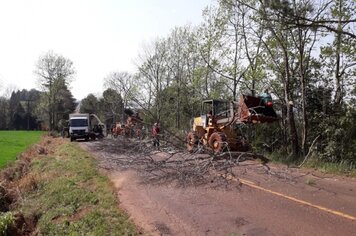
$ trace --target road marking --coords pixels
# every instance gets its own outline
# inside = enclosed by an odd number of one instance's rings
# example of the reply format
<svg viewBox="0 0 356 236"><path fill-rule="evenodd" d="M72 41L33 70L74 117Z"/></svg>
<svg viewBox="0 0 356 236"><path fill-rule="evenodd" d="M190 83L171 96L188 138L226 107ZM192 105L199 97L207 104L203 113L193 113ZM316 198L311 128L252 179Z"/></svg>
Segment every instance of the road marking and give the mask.
<svg viewBox="0 0 356 236"><path fill-rule="evenodd" d="M250 181L243 179L241 179L237 180L235 177L234 181L238 181L248 186L254 188L273 194L301 204L316 208L323 211L339 216L352 220L356 220L356 217L337 211L321 206L313 204L309 202L302 200L277 192L261 187L254 183Z"/></svg>
<svg viewBox="0 0 356 236"><path fill-rule="evenodd" d="M238 179L232 176L220 175L223 177L232 180L236 182L239 182L248 186L254 188L273 194L284 198L292 201L318 209L335 215L346 218L347 219L356 221L356 217L337 211L318 205L302 200L271 190L262 187L257 185L257 184L248 180L242 179L240 178Z"/></svg>

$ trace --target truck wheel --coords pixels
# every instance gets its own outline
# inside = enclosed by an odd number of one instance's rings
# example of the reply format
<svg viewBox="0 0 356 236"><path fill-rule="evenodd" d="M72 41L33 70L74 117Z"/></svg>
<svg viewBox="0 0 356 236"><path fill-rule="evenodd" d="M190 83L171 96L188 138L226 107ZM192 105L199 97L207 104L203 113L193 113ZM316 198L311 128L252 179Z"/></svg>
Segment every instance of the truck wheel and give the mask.
<svg viewBox="0 0 356 236"><path fill-rule="evenodd" d="M189 132L187 136L187 149L189 152L193 152L193 150L197 145L199 141L199 139L197 135L193 132Z"/></svg>
<svg viewBox="0 0 356 236"><path fill-rule="evenodd" d="M220 132L214 132L210 137L208 141L208 143L210 147L213 151L214 153L218 153L222 152L226 144L227 139L224 133Z"/></svg>
<svg viewBox="0 0 356 236"><path fill-rule="evenodd" d="M70 137L70 142L73 142L74 140L74 138L72 137Z"/></svg>

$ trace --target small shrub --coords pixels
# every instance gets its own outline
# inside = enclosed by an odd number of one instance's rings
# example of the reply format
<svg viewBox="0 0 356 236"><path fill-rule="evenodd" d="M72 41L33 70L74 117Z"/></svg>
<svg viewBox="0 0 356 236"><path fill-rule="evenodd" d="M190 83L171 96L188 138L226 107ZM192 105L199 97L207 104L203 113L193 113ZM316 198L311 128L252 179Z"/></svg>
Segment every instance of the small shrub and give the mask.
<svg viewBox="0 0 356 236"><path fill-rule="evenodd" d="M306 182L307 185L311 185L311 186L316 184L316 181L313 179L307 179Z"/></svg>
<svg viewBox="0 0 356 236"><path fill-rule="evenodd" d="M10 212L6 212L8 213L0 213L0 232L1 234L5 234L8 228L14 225L15 223L15 219L12 213Z"/></svg>

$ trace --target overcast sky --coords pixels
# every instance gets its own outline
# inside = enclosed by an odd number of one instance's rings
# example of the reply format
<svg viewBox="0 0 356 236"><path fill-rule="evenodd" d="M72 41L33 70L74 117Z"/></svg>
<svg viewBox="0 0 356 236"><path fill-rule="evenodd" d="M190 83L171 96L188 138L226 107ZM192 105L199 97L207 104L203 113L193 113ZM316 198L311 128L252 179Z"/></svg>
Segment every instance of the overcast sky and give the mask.
<svg viewBox="0 0 356 236"><path fill-rule="evenodd" d="M213 2L213 0L0 0L0 85L7 86L12 84L21 89L38 88L36 76L34 75L35 65L39 57L49 50L62 55L72 60L77 71L75 81L70 85L74 98L81 99L90 93L100 94L103 89L103 78L111 72L116 71L135 72L134 60L137 56L144 43L148 43L161 36L166 36L173 27L189 24L196 25L202 21L202 10Z"/></svg>

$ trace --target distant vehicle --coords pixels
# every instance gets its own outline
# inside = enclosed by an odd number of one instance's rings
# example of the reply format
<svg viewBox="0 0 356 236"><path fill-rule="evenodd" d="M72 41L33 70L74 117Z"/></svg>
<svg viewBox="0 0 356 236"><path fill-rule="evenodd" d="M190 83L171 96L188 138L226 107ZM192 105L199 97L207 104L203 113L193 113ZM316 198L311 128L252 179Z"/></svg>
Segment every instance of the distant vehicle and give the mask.
<svg viewBox="0 0 356 236"><path fill-rule="evenodd" d="M95 114L83 113L74 113L69 115L69 134L71 142L78 139L85 139L87 142L89 139L94 140L97 138L102 138L105 136L106 128L105 126Z"/></svg>

